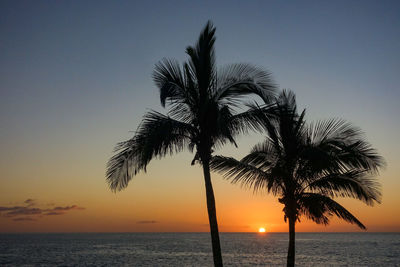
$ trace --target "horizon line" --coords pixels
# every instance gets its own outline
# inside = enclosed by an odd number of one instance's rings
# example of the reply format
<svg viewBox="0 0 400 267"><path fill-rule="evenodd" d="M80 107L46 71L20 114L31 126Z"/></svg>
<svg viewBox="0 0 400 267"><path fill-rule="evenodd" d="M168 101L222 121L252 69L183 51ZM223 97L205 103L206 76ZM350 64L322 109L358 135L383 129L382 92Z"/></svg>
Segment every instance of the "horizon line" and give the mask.
<svg viewBox="0 0 400 267"><path fill-rule="evenodd" d="M167 231L161 232L148 232L150 231L142 232L137 231L113 232L61 232L57 231L53 232L41 232L0 232L0 234L167 234L169 233L174 234L197 233L203 233L208 234L211 232L203 232L195 231L191 232L189 231L175 232L171 231L171 232ZM332 231L328 232L322 231L303 231L295 233L320 233L333 234L338 233L336 234L345 233L400 233L400 231L375 231L371 232L367 231ZM252 232L218 232L224 234L256 234L265 235L270 233L273 234L288 234L288 232L275 232L273 231L262 233L256 231Z"/></svg>

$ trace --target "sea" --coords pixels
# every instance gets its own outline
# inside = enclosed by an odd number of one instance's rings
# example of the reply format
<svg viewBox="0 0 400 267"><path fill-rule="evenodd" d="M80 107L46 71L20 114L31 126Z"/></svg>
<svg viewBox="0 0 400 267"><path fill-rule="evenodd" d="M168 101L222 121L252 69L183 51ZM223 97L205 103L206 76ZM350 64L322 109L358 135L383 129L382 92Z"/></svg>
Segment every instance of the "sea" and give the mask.
<svg viewBox="0 0 400 267"><path fill-rule="evenodd" d="M35 234L0 234L0 266L170 266L213 266L210 237L209 233L67 233ZM367 233L296 233L296 266L400 266L400 233ZM288 233L221 233L220 235L224 266L285 266L288 246Z"/></svg>

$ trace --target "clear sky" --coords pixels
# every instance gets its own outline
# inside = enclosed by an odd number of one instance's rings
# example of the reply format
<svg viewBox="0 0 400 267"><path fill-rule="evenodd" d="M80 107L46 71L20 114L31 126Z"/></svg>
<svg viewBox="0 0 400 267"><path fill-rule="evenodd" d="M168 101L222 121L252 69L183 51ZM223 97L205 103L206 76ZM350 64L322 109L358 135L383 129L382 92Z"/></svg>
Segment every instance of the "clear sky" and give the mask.
<svg viewBox="0 0 400 267"><path fill-rule="evenodd" d="M308 120L336 117L344 118L365 130L368 139L387 160L387 168L379 175L383 190L383 203L372 208L353 200L339 200L372 231L400 231L400 146L398 141L400 130L400 5L398 1L83 1L4 1L0 2L0 232L104 231L109 232L134 231L208 231L205 194L200 166L190 166L192 155L186 153L150 163L147 173L136 176L125 191L115 194L109 190L105 181L105 167L115 144L132 136L144 113L150 109L161 111L158 92L150 77L155 63L164 57L175 58L182 62L186 58L185 47L194 43L207 20L211 19L217 28L216 54L218 65L243 62L269 68L280 87L292 89L296 93L299 106L307 109ZM244 190L213 174L220 231L254 231L263 226L269 231L288 231L283 219L282 207L273 197ZM326 228L303 219L297 227L298 231L357 231L356 226L335 220ZM244 156L252 145L261 140L259 135L239 139L239 150L228 146L216 153L239 157Z"/></svg>

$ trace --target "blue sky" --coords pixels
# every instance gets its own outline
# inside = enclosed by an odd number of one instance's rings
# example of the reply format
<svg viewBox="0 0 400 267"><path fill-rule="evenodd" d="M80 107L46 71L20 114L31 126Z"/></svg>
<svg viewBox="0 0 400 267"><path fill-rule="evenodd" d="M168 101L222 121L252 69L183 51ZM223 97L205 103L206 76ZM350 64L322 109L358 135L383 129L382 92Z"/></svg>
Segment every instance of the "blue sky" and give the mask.
<svg viewBox="0 0 400 267"><path fill-rule="evenodd" d="M146 107L158 106L157 92L151 80L151 73L155 63L163 57L173 57L181 61L185 59L184 48L195 41L199 31L210 18L217 27L217 59L219 64L234 62L248 62L265 67L272 71L281 87L293 89L298 96L300 105L308 106L310 111L325 115L324 109L329 107L352 113L358 109L353 102L369 106L376 114L395 119L399 110L396 103L399 98L398 81L399 66L400 28L399 4L394 1L285 1L253 1L205 2L193 3L189 1L119 1L112 3L105 1L2 1L0 66L1 106L2 120L12 117L16 120L37 125L36 120L46 120L50 123L68 123L70 116L81 117L82 121L105 113L108 106L135 105L135 112L142 113ZM340 112L331 115L341 116Z"/></svg>

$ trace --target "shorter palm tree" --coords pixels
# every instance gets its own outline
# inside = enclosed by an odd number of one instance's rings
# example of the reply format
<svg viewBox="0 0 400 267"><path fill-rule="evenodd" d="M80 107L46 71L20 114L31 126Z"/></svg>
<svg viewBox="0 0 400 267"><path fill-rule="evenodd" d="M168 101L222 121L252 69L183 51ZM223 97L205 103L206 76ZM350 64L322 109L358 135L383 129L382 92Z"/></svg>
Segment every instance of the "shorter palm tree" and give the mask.
<svg viewBox="0 0 400 267"><path fill-rule="evenodd" d="M218 156L213 158L210 165L211 169L224 174L227 179L231 178L233 183L240 183L244 186L252 188L256 191L263 189L279 197L279 202L283 204L284 220L289 222L289 244L287 262L287 266L294 266L295 258L295 223L304 215L318 224L328 225L330 217L334 215L350 223L355 224L362 229L367 229L354 215L333 199L335 197L349 197L358 199L370 205L380 201L380 187L374 176L383 165L384 161L363 137L359 129L340 119L335 119L320 121L314 124L306 124L304 119L305 111L300 114L297 113L294 93L284 91L277 99L276 104L271 107L258 108L259 117L267 133L267 137L264 142L255 146L248 155L239 161L233 158Z"/></svg>

